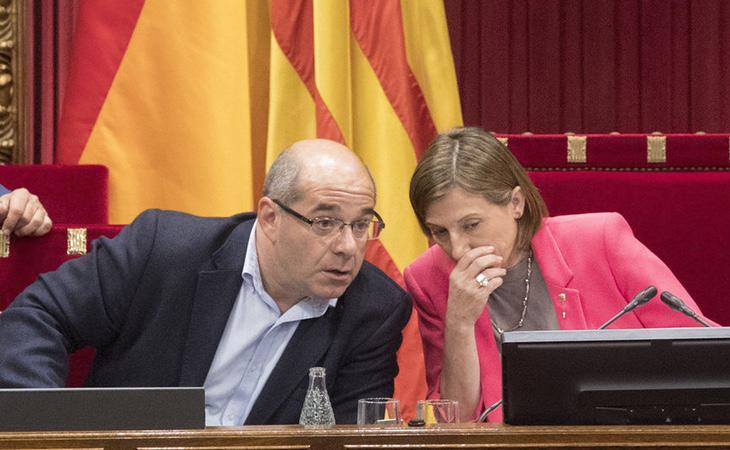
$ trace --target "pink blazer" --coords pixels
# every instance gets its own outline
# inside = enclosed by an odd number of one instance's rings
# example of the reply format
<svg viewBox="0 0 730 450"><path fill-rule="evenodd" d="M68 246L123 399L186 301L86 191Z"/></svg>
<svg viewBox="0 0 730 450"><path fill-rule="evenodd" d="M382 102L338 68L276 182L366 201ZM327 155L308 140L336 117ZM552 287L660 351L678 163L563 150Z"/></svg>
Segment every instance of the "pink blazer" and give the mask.
<svg viewBox="0 0 730 450"><path fill-rule="evenodd" d="M700 313L699 309L686 290L662 261L634 237L629 225L621 215L616 213L595 213L546 218L532 241L532 249L545 281L561 329L596 329L619 311L640 291L650 285L656 286L660 293L666 290L683 299L688 306ZM412 263L404 272L405 282L417 308L425 358L429 398L438 398L443 355L443 333L448 294L449 274L456 263L435 244ZM488 309L486 308L474 327L481 372L482 410L502 398L501 360L492 331ZM657 297L614 322L609 328L697 327L693 320L668 308ZM490 421L502 421L500 408L489 416Z"/></svg>

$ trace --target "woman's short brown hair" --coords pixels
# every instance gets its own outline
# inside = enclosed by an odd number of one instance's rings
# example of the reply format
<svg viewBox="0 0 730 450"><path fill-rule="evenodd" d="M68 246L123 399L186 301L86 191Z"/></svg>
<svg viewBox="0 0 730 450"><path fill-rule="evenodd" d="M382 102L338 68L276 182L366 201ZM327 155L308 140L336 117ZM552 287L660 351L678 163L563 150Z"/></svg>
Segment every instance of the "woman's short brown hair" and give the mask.
<svg viewBox="0 0 730 450"><path fill-rule="evenodd" d="M424 234L431 235L425 223L426 210L436 201L443 197L453 188L458 187L469 193L482 196L493 204L506 205L510 200L512 190L519 185L525 198L525 208L522 217L518 219L518 228L516 248L523 250L527 249L533 236L540 226L543 218L548 214L544 201L524 169L511 152L494 136L477 127L462 127L443 133L436 137L426 150L416 168L410 183L410 201Z"/></svg>

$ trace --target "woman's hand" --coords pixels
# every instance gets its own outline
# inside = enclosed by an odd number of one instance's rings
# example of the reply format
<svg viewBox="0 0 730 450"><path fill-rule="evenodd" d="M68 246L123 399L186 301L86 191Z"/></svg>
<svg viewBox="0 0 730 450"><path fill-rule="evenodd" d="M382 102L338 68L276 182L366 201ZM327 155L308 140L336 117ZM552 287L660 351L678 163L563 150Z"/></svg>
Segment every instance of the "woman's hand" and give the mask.
<svg viewBox="0 0 730 450"><path fill-rule="evenodd" d="M460 405L460 417L462 421L472 420L480 401L480 370L474 328L476 322L484 310L490 294L502 284L506 271L502 266L502 257L496 254L494 246L484 246L469 250L457 263L450 275L448 300L444 332L444 357L441 375L440 397L457 400ZM485 278L480 277L481 283L476 279L481 273Z"/></svg>
<svg viewBox="0 0 730 450"><path fill-rule="evenodd" d="M494 246L484 246L469 250L457 263L449 276L449 292L446 317L446 328L457 327L473 331L474 325L482 313L491 293L502 284L506 270L501 267L502 257L496 254Z"/></svg>

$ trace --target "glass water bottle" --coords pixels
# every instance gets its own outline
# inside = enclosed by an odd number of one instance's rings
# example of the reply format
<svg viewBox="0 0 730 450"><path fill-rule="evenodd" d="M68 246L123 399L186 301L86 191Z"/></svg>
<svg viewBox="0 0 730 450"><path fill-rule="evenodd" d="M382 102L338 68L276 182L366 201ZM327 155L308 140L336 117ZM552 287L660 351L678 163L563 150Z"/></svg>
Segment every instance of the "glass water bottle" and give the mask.
<svg viewBox="0 0 730 450"><path fill-rule="evenodd" d="M325 377L325 368L321 367L313 367L309 369L309 385L304 402L300 417L300 424L306 427L329 427L335 425L335 420L333 411L326 388Z"/></svg>

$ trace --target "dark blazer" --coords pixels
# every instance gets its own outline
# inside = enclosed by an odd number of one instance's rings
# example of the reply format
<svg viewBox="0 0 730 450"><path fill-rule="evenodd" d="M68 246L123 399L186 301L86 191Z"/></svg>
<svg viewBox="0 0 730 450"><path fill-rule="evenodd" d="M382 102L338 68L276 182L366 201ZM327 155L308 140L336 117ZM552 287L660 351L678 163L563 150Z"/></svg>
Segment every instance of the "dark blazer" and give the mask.
<svg viewBox="0 0 730 450"><path fill-rule="evenodd" d="M58 270L44 274L16 298L0 319L0 387L48 387L64 385L68 369L68 353L87 345L98 349L87 384L91 386L202 386L241 284L245 252L255 215L242 214L228 218L203 218L175 212L151 210L143 213L114 239L98 238L88 255L65 263ZM334 308L329 308L324 316L301 322L255 403L245 423L250 424L297 423L308 384L308 367L322 366L327 369L327 383L337 423L355 423L358 398L393 395L393 379L398 372L396 352L401 342L401 331L410 316L411 304L408 294L375 267L365 262L360 272Z"/></svg>

